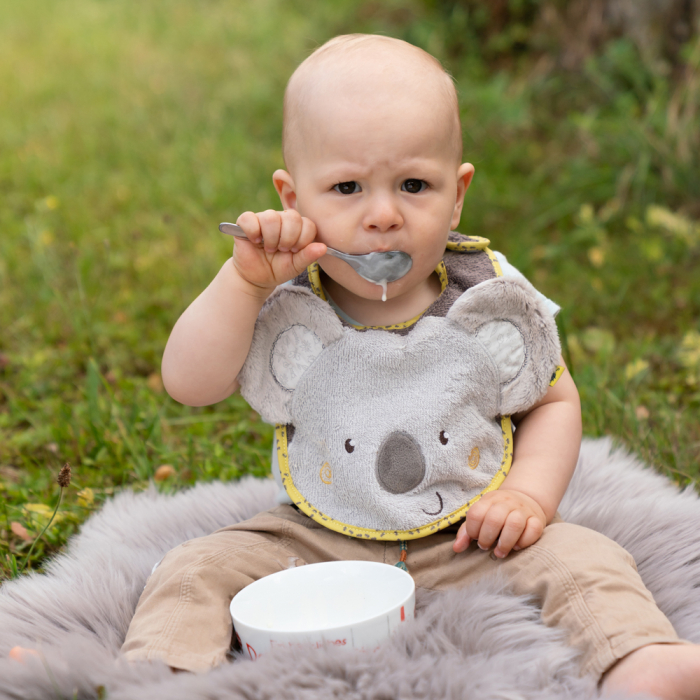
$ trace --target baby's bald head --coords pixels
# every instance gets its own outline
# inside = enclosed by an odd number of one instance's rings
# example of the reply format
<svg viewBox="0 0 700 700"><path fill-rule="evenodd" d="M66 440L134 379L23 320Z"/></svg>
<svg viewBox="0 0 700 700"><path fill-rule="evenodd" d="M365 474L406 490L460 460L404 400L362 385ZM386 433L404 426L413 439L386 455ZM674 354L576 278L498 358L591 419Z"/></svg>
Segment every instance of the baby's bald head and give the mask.
<svg viewBox="0 0 700 700"><path fill-rule="evenodd" d="M353 119L353 110L382 112L384 106L409 110L420 110L423 116L429 114L435 126L436 138L444 143L454 155L455 163L460 164L462 156L462 138L457 95L451 78L435 58L421 49L401 40L383 36L355 34L336 37L319 48L300 65L289 80L284 101L283 154L287 168L293 172L306 147L310 146L316 130L314 118L321 118L331 107L336 115L340 106L347 119Z"/></svg>

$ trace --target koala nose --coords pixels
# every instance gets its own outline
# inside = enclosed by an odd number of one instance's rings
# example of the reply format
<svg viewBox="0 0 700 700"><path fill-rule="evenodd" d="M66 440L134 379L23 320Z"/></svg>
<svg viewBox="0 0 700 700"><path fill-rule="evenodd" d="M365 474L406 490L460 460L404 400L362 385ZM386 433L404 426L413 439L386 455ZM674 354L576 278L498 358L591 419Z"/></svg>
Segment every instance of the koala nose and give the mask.
<svg viewBox="0 0 700 700"><path fill-rule="evenodd" d="M420 446L412 436L404 432L396 431L389 434L384 440L379 449L376 461L377 478L381 486L387 491L394 494L406 493L420 484L425 475L425 461Z"/></svg>

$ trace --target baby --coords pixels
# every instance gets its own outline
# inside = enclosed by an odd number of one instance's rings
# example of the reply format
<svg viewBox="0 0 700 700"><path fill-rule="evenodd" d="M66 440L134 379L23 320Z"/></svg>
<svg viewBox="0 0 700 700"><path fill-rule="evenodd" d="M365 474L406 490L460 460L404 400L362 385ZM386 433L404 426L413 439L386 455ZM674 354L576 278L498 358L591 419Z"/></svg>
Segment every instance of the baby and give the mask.
<svg viewBox="0 0 700 700"><path fill-rule="evenodd" d="M408 330L454 281L439 274L449 236L453 240L475 167L463 162L457 97L453 83L436 59L414 46L388 37L357 35L336 37L312 54L291 76L285 97L284 156L287 169L272 174L284 210L242 214L238 220L249 240L236 240L232 257L176 323L165 350L162 369L164 383L172 398L195 407L222 401L239 388L239 374L249 354L257 317L273 291L291 280L299 281L314 262L316 285L347 326L382 328L399 326ZM534 595L541 605L544 623L561 627L581 653L581 671L602 679L605 691L649 692L664 698L700 698L700 647L682 643L643 585L629 554L599 534L564 522L555 514L577 463L581 434L580 405L575 384L566 369L535 406L511 417L516 426L512 467L500 488L482 494L461 522L411 541L406 562L418 588L441 590L463 586L499 571L518 594ZM226 660L233 630L227 608L232 597L250 582L287 567L291 556L300 564L341 559L362 559L396 564L402 557L402 543L349 538L315 522L289 502L247 521L181 545L166 556L148 580L122 650L132 660L161 659L175 669L204 671ZM325 254L328 246L352 254L394 250L406 251L414 262L407 275L389 284L384 302L382 288L362 278L346 263ZM493 266L507 277L519 274L492 253Z"/></svg>

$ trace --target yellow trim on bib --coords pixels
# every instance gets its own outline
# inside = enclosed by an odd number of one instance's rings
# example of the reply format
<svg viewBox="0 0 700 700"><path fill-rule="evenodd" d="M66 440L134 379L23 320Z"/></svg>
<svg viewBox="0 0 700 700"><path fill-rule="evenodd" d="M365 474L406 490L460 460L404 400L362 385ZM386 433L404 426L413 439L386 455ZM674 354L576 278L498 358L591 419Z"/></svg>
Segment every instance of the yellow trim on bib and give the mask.
<svg viewBox="0 0 700 700"><path fill-rule="evenodd" d="M313 293L318 297L327 302L328 300L323 289L320 278L320 265L316 262L312 262L307 268L308 277Z"/></svg>
<svg viewBox="0 0 700 700"><path fill-rule="evenodd" d="M446 246L448 250L461 252L470 251L485 250L490 243L489 239L478 236L468 236L469 240L463 241L447 241Z"/></svg>
<svg viewBox="0 0 700 700"><path fill-rule="evenodd" d="M448 277L447 270L443 260L441 260L435 268L435 272L439 279L441 286L441 295L447 287L449 282Z"/></svg>
<svg viewBox="0 0 700 700"><path fill-rule="evenodd" d="M503 277L503 273L500 264L493 251L486 247L482 249L488 256L493 266L496 277Z"/></svg>
<svg viewBox="0 0 700 700"><path fill-rule="evenodd" d="M289 466L286 425L277 425L275 433L277 454L282 484L294 504L304 513L318 523L338 533L362 539L391 541L417 539L439 531L457 522L464 517L469 508L486 493L498 489L510 470L513 454L513 437L510 416L502 416L501 421L504 449L500 468L487 487L465 504L445 517L410 530L377 530L349 525L328 516L314 507L298 490L293 481Z"/></svg>
<svg viewBox="0 0 700 700"><path fill-rule="evenodd" d="M565 371L565 367L557 365L553 373L550 381L548 386L554 386L558 381L564 372Z"/></svg>

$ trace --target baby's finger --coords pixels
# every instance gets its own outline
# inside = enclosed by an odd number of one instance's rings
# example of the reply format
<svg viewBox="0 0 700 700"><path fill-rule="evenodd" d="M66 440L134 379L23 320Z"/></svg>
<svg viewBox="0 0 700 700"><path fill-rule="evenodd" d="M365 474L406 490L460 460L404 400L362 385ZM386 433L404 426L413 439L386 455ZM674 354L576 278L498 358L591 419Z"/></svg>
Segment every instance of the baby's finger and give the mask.
<svg viewBox="0 0 700 700"><path fill-rule="evenodd" d="M251 211L246 211L239 216L236 223L243 229L249 241L256 245L262 245L262 237L259 218Z"/></svg>
<svg viewBox="0 0 700 700"><path fill-rule="evenodd" d="M456 536L455 540L453 544L453 549L456 553L460 553L464 551L468 548L471 543L471 540L467 532L466 523L465 521L460 527Z"/></svg>
<svg viewBox="0 0 700 700"><path fill-rule="evenodd" d="M522 512L515 510L509 513L503 527L496 547L494 551L495 556L499 558L503 558L507 556L519 540L525 529L526 525L526 517Z"/></svg>
<svg viewBox="0 0 700 700"><path fill-rule="evenodd" d="M465 522L465 526L467 533L471 540L478 540L483 521L488 511L488 506L485 500L482 498L468 510Z"/></svg>
<svg viewBox="0 0 700 700"><path fill-rule="evenodd" d="M264 250L268 253L273 253L277 251L281 230L281 218L279 212L269 209L257 215L260 222L262 236L264 243Z"/></svg>
<svg viewBox="0 0 700 700"><path fill-rule="evenodd" d="M321 257L326 254L327 248L325 244L319 242L315 242L308 245L298 252L292 255L292 264L297 274L299 274L305 270L309 265Z"/></svg>
<svg viewBox="0 0 700 700"><path fill-rule="evenodd" d="M299 238L293 246L291 250L293 252L297 252L308 245L315 240L317 233L317 229L315 223L306 217L302 217L302 225Z"/></svg>
<svg viewBox="0 0 700 700"><path fill-rule="evenodd" d="M544 526L540 519L535 517L528 518L526 526L515 547L517 549L522 549L530 546L536 542L541 536L544 530Z"/></svg>
<svg viewBox="0 0 700 700"><path fill-rule="evenodd" d="M485 517L479 533L478 542L479 549L486 550L490 549L499 536L508 516L510 509L505 504L496 503L490 507L488 512Z"/></svg>
<svg viewBox="0 0 700 700"><path fill-rule="evenodd" d="M283 252L288 252L294 247L298 239L302 229L302 216L295 210L291 209L283 211L280 215L281 223L281 231L278 245L278 249Z"/></svg>

